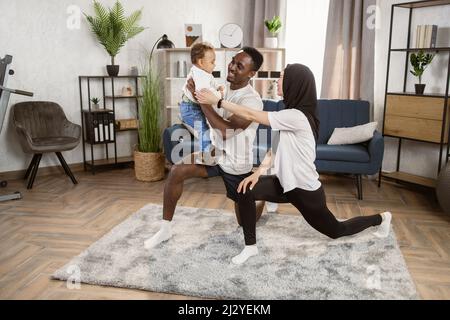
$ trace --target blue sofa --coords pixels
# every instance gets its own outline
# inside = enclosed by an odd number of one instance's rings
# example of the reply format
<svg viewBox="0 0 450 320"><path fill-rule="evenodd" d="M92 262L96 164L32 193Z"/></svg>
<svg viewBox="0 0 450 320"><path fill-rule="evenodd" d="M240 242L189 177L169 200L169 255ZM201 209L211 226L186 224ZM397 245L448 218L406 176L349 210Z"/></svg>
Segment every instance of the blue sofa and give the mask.
<svg viewBox="0 0 450 320"><path fill-rule="evenodd" d="M321 173L333 173L352 174L356 176L358 199L363 200L362 182L361 179L362 175L373 175L378 173L381 169L384 152L384 139L381 133L376 131L373 138L369 142L353 145L346 145L332 146L327 144L335 128L352 127L365 124L370 122L370 104L366 101L344 100L319 100L317 114L320 121L319 139L318 139L316 163L317 170Z"/></svg>
<svg viewBox="0 0 450 320"><path fill-rule="evenodd" d="M320 173L338 173L355 175L358 197L361 201L363 197L361 175L372 175L378 173L381 168L384 152L384 140L380 132L375 132L373 139L368 142L355 145L334 146L326 145L335 128L351 127L368 123L370 119L370 104L365 101L341 100L318 100L318 115L320 122L320 128L317 152L316 166ZM172 151L178 152L180 158L184 157L183 152L189 150L193 153L193 137L182 125L178 124L165 129L163 136L164 150L168 162L174 163L172 156ZM259 165L272 144L272 134L267 126L262 125L258 127L257 137L254 146L254 164ZM264 100L264 111L278 111L284 109L284 104L280 101ZM261 129L268 129L262 132Z"/></svg>

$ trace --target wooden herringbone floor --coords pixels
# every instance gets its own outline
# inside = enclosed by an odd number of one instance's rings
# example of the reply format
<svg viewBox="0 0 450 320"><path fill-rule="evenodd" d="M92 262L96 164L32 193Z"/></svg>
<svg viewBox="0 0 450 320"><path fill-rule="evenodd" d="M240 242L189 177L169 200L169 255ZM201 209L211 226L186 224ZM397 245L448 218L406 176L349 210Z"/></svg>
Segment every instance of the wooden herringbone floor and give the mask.
<svg viewBox="0 0 450 320"><path fill-rule="evenodd" d="M82 284L80 289L68 289L65 282L50 280L50 275L138 209L148 203L162 203L163 182L151 183L142 183L135 180L132 168L99 173L94 176L88 173L76 173L80 184L75 187L65 175L37 177L33 190L27 192L24 181L11 181L8 188L0 191L22 191L23 200L0 203L0 298L7 299L178 299L187 297ZM329 207L340 219L360 215L368 215L388 210L392 211L394 229L409 270L423 299L450 299L450 216L441 212L432 192L393 184L386 181L379 190L375 181L364 181L365 201L356 201L353 179L346 177L322 176ZM180 205L196 207L232 209L233 205L224 195L224 188L220 179L215 178L208 180L192 180L186 183ZM280 214L297 214L294 208L288 205L281 205Z"/></svg>

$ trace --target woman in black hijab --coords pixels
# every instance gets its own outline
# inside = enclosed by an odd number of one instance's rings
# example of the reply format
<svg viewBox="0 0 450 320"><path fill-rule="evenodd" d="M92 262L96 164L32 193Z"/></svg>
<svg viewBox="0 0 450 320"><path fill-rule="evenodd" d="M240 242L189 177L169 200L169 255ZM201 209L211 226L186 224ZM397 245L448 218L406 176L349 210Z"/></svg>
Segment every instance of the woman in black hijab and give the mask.
<svg viewBox="0 0 450 320"><path fill-rule="evenodd" d="M215 104L242 118L269 126L280 133L280 137L274 160L275 175L266 175L267 171L272 168L272 149L268 152L261 165L254 174L242 181L238 188L238 207L246 245L244 250L237 256L232 259L233 263L240 264L258 253L256 245L256 200L263 200L278 203L291 203L298 209L308 223L316 230L333 239L356 234L370 227L379 226L374 234L378 237L387 237L389 233L391 214L387 212L378 215L357 217L341 222L337 220L327 207L325 195L314 163L316 156L316 143L318 138L319 122L316 115L317 101L317 96L314 76L308 67L298 64L293 64L287 66L278 83L278 95L283 96L286 109L278 112L257 111L225 101L219 99L208 90L203 90L197 93L196 98L202 105Z"/></svg>

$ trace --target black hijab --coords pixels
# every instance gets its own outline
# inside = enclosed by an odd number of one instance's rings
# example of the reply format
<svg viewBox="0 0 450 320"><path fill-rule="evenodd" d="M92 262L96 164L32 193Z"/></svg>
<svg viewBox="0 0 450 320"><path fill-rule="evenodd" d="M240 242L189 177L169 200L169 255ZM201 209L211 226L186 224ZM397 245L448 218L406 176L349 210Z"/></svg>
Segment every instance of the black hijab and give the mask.
<svg viewBox="0 0 450 320"><path fill-rule="evenodd" d="M304 113L308 120L312 129L316 141L317 143L319 132L319 121L316 114L317 102L317 95L314 75L308 67L300 64L291 64L286 67L284 72L283 87L284 103L287 109L296 109Z"/></svg>

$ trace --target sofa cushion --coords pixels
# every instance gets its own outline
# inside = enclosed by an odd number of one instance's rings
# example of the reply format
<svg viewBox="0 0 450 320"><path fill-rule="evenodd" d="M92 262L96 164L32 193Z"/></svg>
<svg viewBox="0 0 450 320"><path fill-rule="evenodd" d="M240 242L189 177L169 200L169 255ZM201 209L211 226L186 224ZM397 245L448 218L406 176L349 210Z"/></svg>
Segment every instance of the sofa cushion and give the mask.
<svg viewBox="0 0 450 320"><path fill-rule="evenodd" d="M349 128L335 128L333 133L328 142L328 145L345 145L356 144L368 141L372 139L375 131L377 127L377 122L372 122L367 124L353 127Z"/></svg>
<svg viewBox="0 0 450 320"><path fill-rule="evenodd" d="M368 101L346 100L318 100L317 115L320 121L319 139L318 144L326 144L331 136L335 128L352 127L365 124L370 121L370 105Z"/></svg>
<svg viewBox="0 0 450 320"><path fill-rule="evenodd" d="M327 145L322 144L317 146L317 159L319 160L342 161L363 163L370 162L370 156L366 147L362 145L347 145L343 146Z"/></svg>

